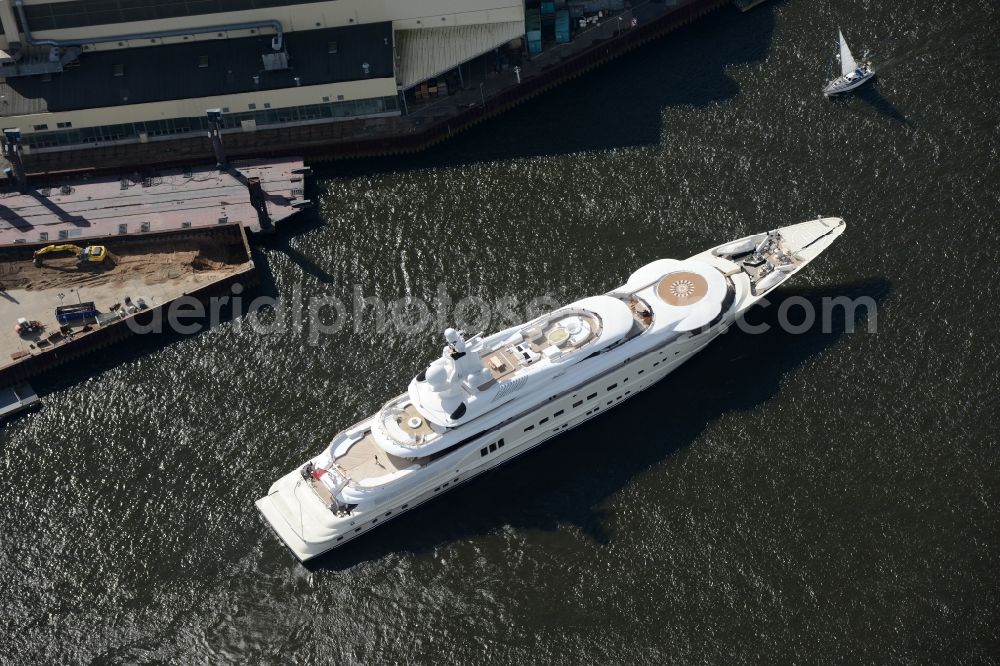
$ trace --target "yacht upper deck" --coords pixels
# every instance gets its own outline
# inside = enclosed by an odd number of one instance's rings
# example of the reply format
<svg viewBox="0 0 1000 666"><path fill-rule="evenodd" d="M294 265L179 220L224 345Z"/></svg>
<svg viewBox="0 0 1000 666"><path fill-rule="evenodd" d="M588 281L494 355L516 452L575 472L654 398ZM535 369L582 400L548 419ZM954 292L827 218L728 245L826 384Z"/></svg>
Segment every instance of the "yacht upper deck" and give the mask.
<svg viewBox="0 0 1000 666"><path fill-rule="evenodd" d="M635 314L627 302L611 296L597 296L581 300L520 326L484 338L478 335L466 340L453 328L445 332L447 344L442 351L442 355L412 381L409 388L409 400L426 420L444 428L451 428L499 407L515 396L530 392L541 377L574 364L586 356L600 351L624 340L635 325Z"/></svg>
<svg viewBox="0 0 1000 666"><path fill-rule="evenodd" d="M684 260L664 259L650 263L634 272L618 293L632 297L645 303L651 315L648 326L657 331L667 331L678 333L696 330L712 321L720 314L727 299L729 283L725 274L717 267L703 261L692 259Z"/></svg>
<svg viewBox="0 0 1000 666"><path fill-rule="evenodd" d="M480 357L494 379L500 381L516 375L518 371L542 359L554 360L586 346L602 333L601 320L591 312L557 312L556 314L511 335L503 341L499 347L482 351Z"/></svg>

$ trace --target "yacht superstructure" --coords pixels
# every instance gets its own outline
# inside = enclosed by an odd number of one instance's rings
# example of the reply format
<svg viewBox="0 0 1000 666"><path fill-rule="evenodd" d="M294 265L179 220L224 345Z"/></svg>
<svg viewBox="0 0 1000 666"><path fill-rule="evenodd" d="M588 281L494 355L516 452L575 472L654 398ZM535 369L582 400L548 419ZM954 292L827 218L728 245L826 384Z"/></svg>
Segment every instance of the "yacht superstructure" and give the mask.
<svg viewBox="0 0 1000 666"><path fill-rule="evenodd" d="M635 271L624 285L606 294L585 298L528 322L490 335L465 338L458 330L447 329L442 354L411 380L407 392L390 400L376 414L337 434L321 453L277 481L256 505L278 535L302 562L327 551L607 410L660 380L726 330L746 310L824 251L846 229L843 219L823 218L732 241L684 260L659 259Z"/></svg>

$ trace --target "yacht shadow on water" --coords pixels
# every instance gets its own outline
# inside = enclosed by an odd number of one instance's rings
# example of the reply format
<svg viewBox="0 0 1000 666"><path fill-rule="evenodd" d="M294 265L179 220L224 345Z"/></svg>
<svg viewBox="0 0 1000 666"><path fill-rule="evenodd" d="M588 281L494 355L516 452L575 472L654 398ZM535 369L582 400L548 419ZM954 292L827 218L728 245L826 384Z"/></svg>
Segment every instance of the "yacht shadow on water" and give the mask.
<svg viewBox="0 0 1000 666"><path fill-rule="evenodd" d="M914 126L905 115L886 98L881 93L877 86L877 80L874 84L870 84L853 91L853 96L879 113L889 119L902 125L907 128L911 128Z"/></svg>
<svg viewBox="0 0 1000 666"><path fill-rule="evenodd" d="M727 414L755 409L779 393L782 378L829 348L851 331L866 336L870 314L868 307L855 307L852 318L844 308L834 308L826 326L821 325L824 303L845 296L852 299L869 298L879 308L892 292L890 280L877 277L829 287L783 289L770 298L770 305L753 309L746 319L749 324L768 324L767 333L750 334L735 327L658 384L590 422L560 435L518 458L410 512L363 537L306 564L310 570L340 570L394 553L423 554L454 541L491 535L501 529L557 531L561 526L574 525L602 545L609 542L605 516L598 507L639 475L697 441L709 425ZM785 331L778 325L782 302L807 300L817 311L816 324L798 335ZM787 315L793 324L798 322L795 306ZM609 443L613 444L614 454L609 456ZM647 415L657 414L655 422Z"/></svg>
<svg viewBox="0 0 1000 666"><path fill-rule="evenodd" d="M775 10L782 3L774 1L744 14L729 5L547 92L418 154L362 159L317 166L317 175L349 177L375 173L458 166L485 161L572 153L659 144L664 133L664 110L673 107L703 107L736 97L741 92L738 82L728 73L732 67L763 62L770 47L775 27Z"/></svg>

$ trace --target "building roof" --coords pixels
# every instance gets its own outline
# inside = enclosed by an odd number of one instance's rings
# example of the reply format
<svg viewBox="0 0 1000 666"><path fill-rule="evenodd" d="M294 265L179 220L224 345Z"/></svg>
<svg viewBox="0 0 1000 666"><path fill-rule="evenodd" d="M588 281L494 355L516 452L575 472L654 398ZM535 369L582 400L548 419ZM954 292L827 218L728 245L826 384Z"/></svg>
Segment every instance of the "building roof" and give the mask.
<svg viewBox="0 0 1000 666"><path fill-rule="evenodd" d="M185 43L103 51L84 51L78 62L46 81L40 76L10 78L0 81L0 117L116 106L295 87L295 76L303 86L394 76L391 21L342 27L285 33L284 39L289 58L289 69L265 72L261 56L272 52L270 34L243 38L196 41ZM259 83L254 83L253 76L259 76ZM363 66L369 64L367 76Z"/></svg>
<svg viewBox="0 0 1000 666"><path fill-rule="evenodd" d="M24 9L30 28L34 32L98 25L103 25L219 13L323 2L328 0L227 0L78 0L67 2L57 0L36 4L25 4Z"/></svg>

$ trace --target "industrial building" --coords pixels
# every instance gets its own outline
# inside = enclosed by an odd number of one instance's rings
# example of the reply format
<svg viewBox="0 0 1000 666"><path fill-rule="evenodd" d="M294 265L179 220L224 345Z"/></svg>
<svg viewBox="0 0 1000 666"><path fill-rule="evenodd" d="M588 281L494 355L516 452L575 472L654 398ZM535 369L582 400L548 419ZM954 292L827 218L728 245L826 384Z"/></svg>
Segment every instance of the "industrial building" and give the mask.
<svg viewBox="0 0 1000 666"><path fill-rule="evenodd" d="M152 142L205 133L209 128L206 109L221 108L225 132L251 132L265 128L399 115L405 111L405 91L475 58L520 39L526 33L524 0L191 0L0 0L0 121L5 129L19 127L25 152L46 152L125 143Z"/></svg>

